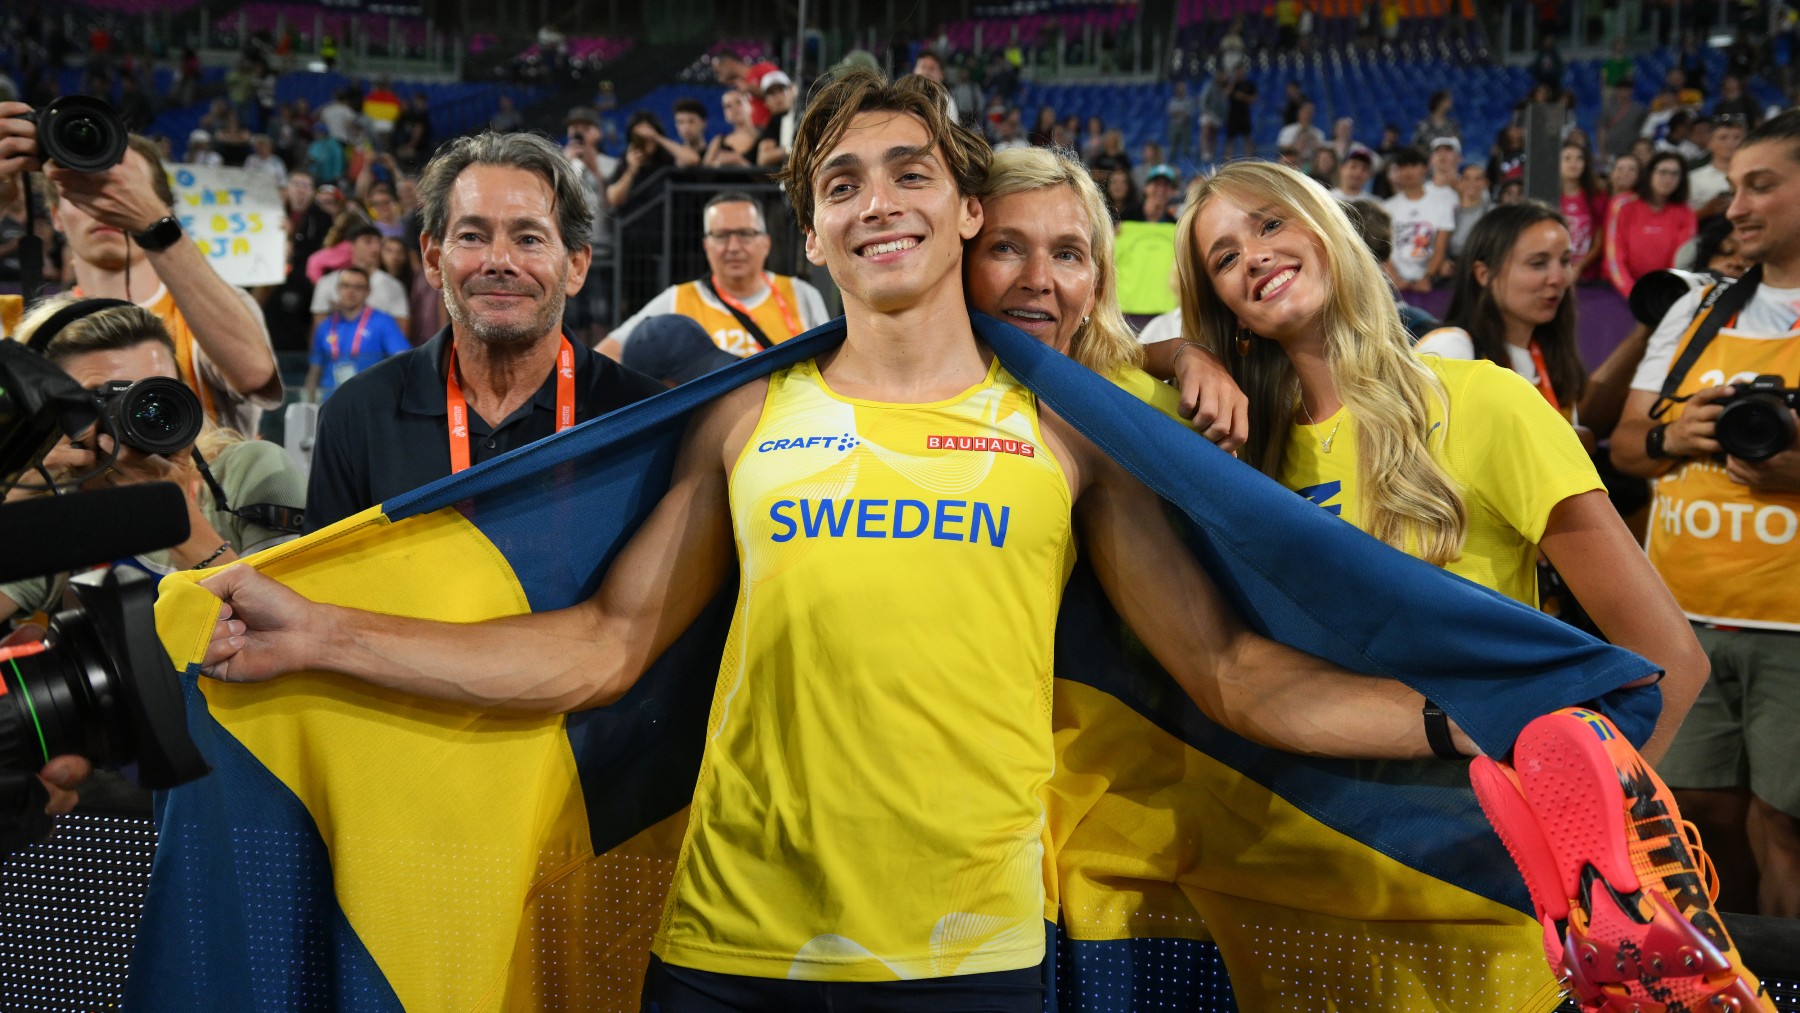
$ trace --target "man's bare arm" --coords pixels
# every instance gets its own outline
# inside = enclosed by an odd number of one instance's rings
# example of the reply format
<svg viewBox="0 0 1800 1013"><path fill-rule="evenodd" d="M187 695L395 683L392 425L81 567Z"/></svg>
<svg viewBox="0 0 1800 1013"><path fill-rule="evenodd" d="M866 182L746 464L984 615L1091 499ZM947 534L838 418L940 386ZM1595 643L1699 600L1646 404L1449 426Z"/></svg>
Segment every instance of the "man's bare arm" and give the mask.
<svg viewBox="0 0 1800 1013"><path fill-rule="evenodd" d="M429 622L312 603L246 567L234 567L202 584L225 600L231 612L222 619L206 658L208 674L226 681L258 681L292 670L332 670L381 686L485 709L555 714L613 702L627 692L649 665L693 622L728 574L733 554L727 495L727 464L754 426L762 389L754 383L704 410L688 430L670 490L614 562L595 596L567 609L466 624Z"/></svg>
<svg viewBox="0 0 1800 1013"><path fill-rule="evenodd" d="M1208 717L1247 739L1290 752L1351 758L1421 758L1431 756L1422 718L1423 696L1395 680L1356 674L1251 632L1195 560L1166 517L1161 500L1090 445L1083 457L1092 479L1080 493L1076 516L1090 561L1115 607L1151 652ZM1460 750L1473 755L1474 744L1453 723L1452 731Z"/></svg>
<svg viewBox="0 0 1800 1013"><path fill-rule="evenodd" d="M197 341L228 386L242 395L275 394L279 389L279 378L263 321L239 295L239 291L216 272L191 240L185 237L162 251L145 251ZM173 211L152 191L148 177L129 160L102 173L79 173L53 166L48 171L63 197L104 223L131 232L142 232Z"/></svg>

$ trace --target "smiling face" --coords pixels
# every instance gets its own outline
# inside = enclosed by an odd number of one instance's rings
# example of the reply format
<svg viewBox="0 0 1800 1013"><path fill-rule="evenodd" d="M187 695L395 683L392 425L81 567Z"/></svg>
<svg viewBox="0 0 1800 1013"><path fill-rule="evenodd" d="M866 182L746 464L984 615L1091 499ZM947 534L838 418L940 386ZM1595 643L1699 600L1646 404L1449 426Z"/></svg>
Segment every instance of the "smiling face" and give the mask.
<svg viewBox="0 0 1800 1013"><path fill-rule="evenodd" d="M443 291L447 311L458 333L489 344L523 345L558 334L565 299L579 291L585 278L590 254L586 246L570 251L562 245L551 187L545 179L532 171L506 166L474 164L460 172L450 189L443 242L427 234L424 258L428 281Z"/></svg>
<svg viewBox="0 0 1800 1013"><path fill-rule="evenodd" d="M983 226L966 251L965 278L969 302L975 309L1011 323L1064 354L1070 354L1073 338L1095 306L1098 279L1091 243L1092 229L1083 203L1069 186L1058 185L985 199Z"/></svg>
<svg viewBox="0 0 1800 1013"><path fill-rule="evenodd" d="M1773 139L1742 147L1733 158L1730 175L1734 195L1725 215L1733 224L1741 256L1748 261L1764 263L1773 268L1791 270L1800 259L1800 147L1789 141Z"/></svg>
<svg viewBox="0 0 1800 1013"><path fill-rule="evenodd" d="M1197 214L1193 231L1194 257L1220 301L1243 328L1284 345L1317 336L1330 285L1323 246L1310 230L1288 220L1285 210L1274 207L1245 208L1222 196L1211 199Z"/></svg>
<svg viewBox="0 0 1800 1013"><path fill-rule="evenodd" d="M1567 229L1555 220L1545 220L1529 226L1520 233L1496 275L1479 263L1474 265L1474 279L1489 290L1502 317L1508 324L1534 328L1552 322L1574 281L1572 246Z"/></svg>
<svg viewBox="0 0 1800 1013"><path fill-rule="evenodd" d="M960 275L963 243L980 231L983 210L976 198L964 196L923 121L910 113L882 112L857 113L834 147L819 162L813 177L813 228L807 232L806 253L812 263L827 266L848 303L880 313L901 311L940 291L961 298Z"/></svg>

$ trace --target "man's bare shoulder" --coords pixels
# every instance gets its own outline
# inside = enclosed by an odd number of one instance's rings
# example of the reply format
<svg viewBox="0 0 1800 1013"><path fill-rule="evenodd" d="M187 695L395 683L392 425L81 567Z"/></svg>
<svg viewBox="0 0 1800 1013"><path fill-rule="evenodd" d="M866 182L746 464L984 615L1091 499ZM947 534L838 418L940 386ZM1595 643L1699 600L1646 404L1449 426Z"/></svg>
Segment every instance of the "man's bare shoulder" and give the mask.
<svg viewBox="0 0 1800 1013"><path fill-rule="evenodd" d="M1064 418L1047 406L1039 404L1040 429L1050 450L1064 470L1074 498L1079 499L1083 491L1096 475L1096 462L1111 463L1109 459L1099 452L1092 443Z"/></svg>
<svg viewBox="0 0 1800 1013"><path fill-rule="evenodd" d="M768 377L759 377L700 407L691 422L687 438L690 445L712 451L706 456L719 462L728 471L752 435L759 420L769 385Z"/></svg>

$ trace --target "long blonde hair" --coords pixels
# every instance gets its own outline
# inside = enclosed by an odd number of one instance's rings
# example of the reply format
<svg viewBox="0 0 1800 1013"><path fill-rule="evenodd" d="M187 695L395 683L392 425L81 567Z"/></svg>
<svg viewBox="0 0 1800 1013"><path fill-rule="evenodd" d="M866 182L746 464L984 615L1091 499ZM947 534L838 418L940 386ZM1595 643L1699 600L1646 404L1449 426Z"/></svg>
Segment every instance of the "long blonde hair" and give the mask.
<svg viewBox="0 0 1800 1013"><path fill-rule="evenodd" d="M1178 226L1176 250L1184 334L1207 345L1224 361L1250 400L1250 436L1242 456L1266 474L1279 475L1300 394L1299 381L1284 351L1274 341L1252 340L1247 356L1234 353L1238 322L1213 289L1195 234L1198 215L1212 200L1223 199L1242 208L1268 208L1315 235L1323 248L1328 298L1322 311L1327 363L1339 399L1358 425L1358 479L1366 531L1382 541L1441 566L1460 556L1468 522L1461 495L1429 452L1433 405L1448 407L1448 394L1436 375L1414 356L1387 279L1339 204L1318 185L1296 171L1272 162L1242 161L1229 164L1196 184Z"/></svg>
<svg viewBox="0 0 1800 1013"><path fill-rule="evenodd" d="M1073 190L1088 219L1091 258L1096 278L1095 301L1088 320L1072 335L1070 357L1103 376L1110 376L1123 368L1142 365L1143 348L1119 308L1113 235L1107 205L1087 169L1069 152L1044 148L1015 148L994 153L987 172L987 197L996 197L1063 185Z"/></svg>

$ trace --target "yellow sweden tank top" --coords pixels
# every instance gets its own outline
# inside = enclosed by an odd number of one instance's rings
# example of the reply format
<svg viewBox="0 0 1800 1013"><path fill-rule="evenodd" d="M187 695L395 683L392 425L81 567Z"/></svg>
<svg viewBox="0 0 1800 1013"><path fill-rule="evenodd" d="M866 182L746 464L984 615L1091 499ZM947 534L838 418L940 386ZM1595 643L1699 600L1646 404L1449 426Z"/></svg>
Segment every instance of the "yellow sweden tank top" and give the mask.
<svg viewBox="0 0 1800 1013"><path fill-rule="evenodd" d="M878 981L1008 970L1037 965L1044 953L1043 812L1038 793L1053 770L1051 710L1053 636L1060 595L1074 556L1067 479L1041 440L1035 398L994 363L983 382L945 402L911 405L852 400L832 393L810 360L773 374L760 421L730 476L730 500L741 571L737 609L721 666L691 817L654 952L668 963L720 973L842 981Z"/></svg>

